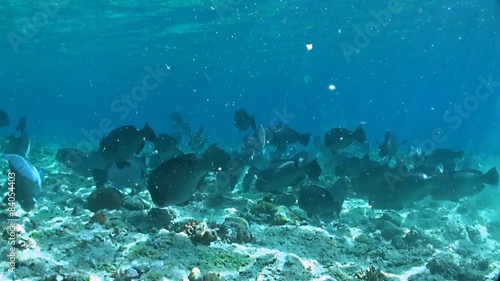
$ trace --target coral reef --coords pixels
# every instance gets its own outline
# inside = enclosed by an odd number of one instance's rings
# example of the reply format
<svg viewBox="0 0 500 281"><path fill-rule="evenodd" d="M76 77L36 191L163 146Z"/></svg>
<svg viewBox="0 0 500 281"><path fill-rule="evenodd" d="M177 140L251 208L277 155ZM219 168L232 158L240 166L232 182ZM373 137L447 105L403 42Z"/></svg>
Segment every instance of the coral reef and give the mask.
<svg viewBox="0 0 500 281"><path fill-rule="evenodd" d="M224 222L220 227L220 238L229 243L238 243L242 244L252 242L252 236L250 232L250 228L248 222L244 218L238 217L227 217Z"/></svg>
<svg viewBox="0 0 500 281"><path fill-rule="evenodd" d="M190 236L192 242L196 245L210 245L210 243L217 241L218 237L217 235L217 231L214 229L210 229L205 222L200 222L202 223L197 224L194 231Z"/></svg>
<svg viewBox="0 0 500 281"><path fill-rule="evenodd" d="M174 224L174 220L178 217L177 216L171 209L165 209L153 208L148 212L148 216L152 221L153 224L158 227L161 228L167 229L167 230L172 228Z"/></svg>
<svg viewBox="0 0 500 281"><path fill-rule="evenodd" d="M357 273L354 275L354 279L368 281L389 281L389 280L385 275L380 272L380 270L375 268L376 267L371 266L371 267L362 272Z"/></svg>
<svg viewBox="0 0 500 281"><path fill-rule="evenodd" d="M435 202L400 211L375 210L368 206L366 200L350 198L344 202L344 208L339 219L329 223L322 223L307 217L303 211L292 204L294 197L289 193L279 195L273 194L262 200L262 193L250 192L241 195L238 189L223 196L210 194L217 186L201 187L197 199L187 205L155 208L147 191L139 191L133 195L124 197L111 189L93 189L93 180L57 170L54 166L50 183L37 203L38 207L28 213L19 210L13 218L16 223L15 232L6 231L8 215L0 214L3 240L15 234L15 276L7 276L8 263L0 263L0 279L44 281L61 280L112 280L121 281L144 280L221 280L229 281L252 280L287 281L292 280L323 280L327 281L376 280L440 281L445 280L474 281L491 280L500 268L498 246L500 226L493 199L490 206L484 206L484 197L457 202ZM11 245L4 243L1 248L2 253L8 253ZM212 174L202 184L214 185ZM198 268L198 274L188 279L193 268ZM496 198L492 192L487 197Z"/></svg>
<svg viewBox="0 0 500 281"><path fill-rule="evenodd" d="M120 191L114 188L100 188L93 191L89 196L87 200L87 209L93 212L96 212L103 209L107 209L111 210L118 209L122 206L123 196Z"/></svg>
<svg viewBox="0 0 500 281"><path fill-rule="evenodd" d="M281 225L290 224L299 225L299 218L293 213L285 206L277 206L270 202L263 200L256 204L249 212L254 216L250 218L259 222L267 223L273 225Z"/></svg>

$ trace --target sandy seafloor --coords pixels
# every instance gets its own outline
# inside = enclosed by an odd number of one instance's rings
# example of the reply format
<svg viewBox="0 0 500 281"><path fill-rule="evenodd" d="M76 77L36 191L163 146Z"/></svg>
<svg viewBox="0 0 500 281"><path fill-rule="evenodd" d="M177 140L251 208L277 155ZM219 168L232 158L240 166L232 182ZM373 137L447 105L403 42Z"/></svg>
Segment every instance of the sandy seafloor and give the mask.
<svg viewBox="0 0 500 281"><path fill-rule="evenodd" d="M104 210L94 213L85 208L88 195L95 189L92 178L79 177L53 159L58 147L45 146L41 150L34 145L30 158L37 167L44 167L47 174L42 195L38 200L38 207L28 214L19 209L17 233L18 245L14 278L7 273L9 246L6 242L8 234L4 228L1 248L4 261L0 265L0 280L184 280L194 268L198 268L202 277L197 280L429 280L492 280L500 268L500 239L499 188L488 187L476 197L463 199L460 203L425 200L410 210L394 211L372 210L364 199L347 199L339 219L327 224L309 218L298 206L284 207L259 202L264 195L254 192L242 194L238 186L232 194L226 194L222 201L210 199L215 183L213 177L207 178L201 191L189 205L162 209L153 208L149 193L145 190L136 195L124 197L124 206L117 210ZM6 226L7 211L1 213L2 229ZM484 168L491 167L494 159L485 159ZM5 176L8 170L6 161L2 161L2 171ZM6 176L1 178L1 185L5 187Z"/></svg>

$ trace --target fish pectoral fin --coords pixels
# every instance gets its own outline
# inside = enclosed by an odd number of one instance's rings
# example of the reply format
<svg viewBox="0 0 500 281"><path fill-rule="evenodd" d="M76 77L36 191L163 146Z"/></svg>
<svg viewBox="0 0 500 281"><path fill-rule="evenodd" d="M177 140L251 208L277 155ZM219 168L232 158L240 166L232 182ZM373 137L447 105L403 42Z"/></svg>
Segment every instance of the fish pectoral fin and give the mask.
<svg viewBox="0 0 500 281"><path fill-rule="evenodd" d="M206 177L208 173L205 173L199 180L196 186L196 190L202 189L201 188Z"/></svg>

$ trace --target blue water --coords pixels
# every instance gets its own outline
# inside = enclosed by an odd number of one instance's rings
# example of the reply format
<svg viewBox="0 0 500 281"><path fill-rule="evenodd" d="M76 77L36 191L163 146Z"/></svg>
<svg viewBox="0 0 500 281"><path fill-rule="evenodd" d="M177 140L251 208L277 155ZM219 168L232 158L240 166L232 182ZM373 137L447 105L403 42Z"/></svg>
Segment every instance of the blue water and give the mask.
<svg viewBox="0 0 500 281"><path fill-rule="evenodd" d="M390 1L344 1L343 5L334 1L219 1L220 7L209 1L61 1L53 12L43 12L41 4L9 0L0 4L0 32L3 36L0 45L0 105L14 120L26 114L28 120L28 129L33 139L74 143L88 139L83 132L93 132L98 139L100 123L104 118L113 126L132 124L139 127L148 121L157 132L171 132L170 113L180 111L195 128L204 125L210 141L235 147L244 133L237 133L232 123L234 111L242 107L256 116L257 122L266 126L276 119L276 112L287 113L289 125L299 131L321 134L334 127L353 128L364 121L369 141L380 141L388 128L401 139L407 139L413 144L431 137L436 128L442 128L448 138L439 146L483 152L500 152L491 142L498 136L500 119L499 86L464 118L452 113L446 121L442 116L456 104L463 104L481 83L479 76L497 81L500 77L498 65L500 57L500 10L495 1L398 1L399 10L375 31L367 44L346 58L341 48L342 43L354 46L358 28L363 30L375 20L374 15L387 11ZM119 100L141 84L150 69L160 68L165 73L138 101L128 105ZM39 27L30 31L24 20L38 21ZM0 129L3 135L15 131L12 127ZM219 10L225 2L231 8L225 11ZM55 1L46 1L52 9ZM305 47L312 43L312 51Z"/></svg>

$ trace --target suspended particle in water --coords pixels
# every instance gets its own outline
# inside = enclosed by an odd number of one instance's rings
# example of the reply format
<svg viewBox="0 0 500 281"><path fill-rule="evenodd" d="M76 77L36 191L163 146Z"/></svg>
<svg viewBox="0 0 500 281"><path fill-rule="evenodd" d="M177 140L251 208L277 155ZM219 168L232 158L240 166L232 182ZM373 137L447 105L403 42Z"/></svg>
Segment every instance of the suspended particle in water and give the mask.
<svg viewBox="0 0 500 281"><path fill-rule="evenodd" d="M330 91L334 91L336 88L337 87L333 84L330 84L328 87L328 88Z"/></svg>
<svg viewBox="0 0 500 281"><path fill-rule="evenodd" d="M311 51L313 48L313 44L306 44L306 47L308 51Z"/></svg>

